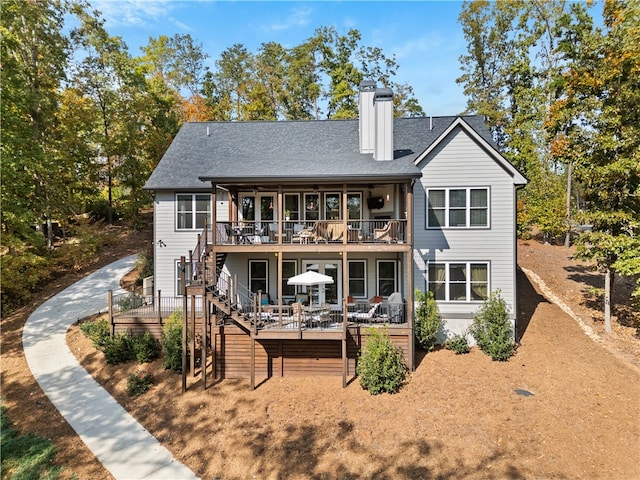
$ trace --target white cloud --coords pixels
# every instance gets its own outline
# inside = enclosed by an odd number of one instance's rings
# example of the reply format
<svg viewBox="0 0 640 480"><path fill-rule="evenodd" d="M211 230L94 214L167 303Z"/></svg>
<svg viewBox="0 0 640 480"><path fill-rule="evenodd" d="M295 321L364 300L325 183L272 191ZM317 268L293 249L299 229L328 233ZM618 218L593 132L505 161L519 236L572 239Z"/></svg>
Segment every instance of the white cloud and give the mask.
<svg viewBox="0 0 640 480"><path fill-rule="evenodd" d="M295 8L287 17L273 23L264 27L264 31L282 31L294 28L307 26L309 23L309 18L313 11L311 8Z"/></svg>
<svg viewBox="0 0 640 480"><path fill-rule="evenodd" d="M106 22L107 28L112 27L147 27L161 20L166 21L169 12L174 9L177 4L168 0L94 0L91 5L96 9L101 12Z"/></svg>

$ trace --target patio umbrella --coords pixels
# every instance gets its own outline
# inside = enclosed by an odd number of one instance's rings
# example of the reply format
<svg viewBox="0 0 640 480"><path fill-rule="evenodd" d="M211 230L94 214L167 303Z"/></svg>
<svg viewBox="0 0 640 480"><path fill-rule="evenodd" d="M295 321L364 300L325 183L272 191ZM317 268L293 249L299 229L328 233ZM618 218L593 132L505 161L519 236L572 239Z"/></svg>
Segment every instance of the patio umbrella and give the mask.
<svg viewBox="0 0 640 480"><path fill-rule="evenodd" d="M287 282L288 285L293 285L313 287L313 285L330 284L335 283L332 277L322 274L312 270L310 270L289 278Z"/></svg>

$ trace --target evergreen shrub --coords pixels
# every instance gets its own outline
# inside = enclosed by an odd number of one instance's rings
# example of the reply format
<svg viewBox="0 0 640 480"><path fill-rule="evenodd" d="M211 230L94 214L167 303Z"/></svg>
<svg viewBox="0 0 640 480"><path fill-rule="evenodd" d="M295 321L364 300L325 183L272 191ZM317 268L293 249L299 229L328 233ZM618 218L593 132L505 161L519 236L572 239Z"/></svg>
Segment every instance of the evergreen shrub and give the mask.
<svg viewBox="0 0 640 480"><path fill-rule="evenodd" d="M500 296L500 291L490 293L489 298L485 300L475 316L470 331L482 351L494 360L501 361L507 361L515 352L514 334L509 317L509 311L506 302Z"/></svg>
<svg viewBox="0 0 640 480"><path fill-rule="evenodd" d="M175 310L169 317L163 326L162 335L163 363L165 369L169 369L174 372L178 373L182 373L182 314L181 310Z"/></svg>
<svg viewBox="0 0 640 480"><path fill-rule="evenodd" d="M359 353L357 372L362 387L374 395L382 393L394 393L400 390L405 381L407 370L404 360L402 349L392 344L387 329L371 328L367 330L367 340L365 345Z"/></svg>
<svg viewBox="0 0 640 480"><path fill-rule="evenodd" d="M442 321L438 306L431 291L423 292L416 288L415 295L417 305L415 313L415 335L418 345L427 352L431 351L435 347L438 337L439 332L442 327Z"/></svg>

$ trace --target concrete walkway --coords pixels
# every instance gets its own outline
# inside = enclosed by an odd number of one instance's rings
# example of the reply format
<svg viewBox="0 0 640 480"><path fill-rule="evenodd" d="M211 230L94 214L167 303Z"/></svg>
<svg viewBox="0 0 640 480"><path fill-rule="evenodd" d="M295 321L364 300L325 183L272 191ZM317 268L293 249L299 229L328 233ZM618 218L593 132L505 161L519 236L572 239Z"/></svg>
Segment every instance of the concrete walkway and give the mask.
<svg viewBox="0 0 640 480"><path fill-rule="evenodd" d="M26 359L35 378L47 396L102 464L117 480L150 479L197 479L189 469L174 459L169 451L165 448L111 397L80 365L66 344L66 331L77 320L106 309L108 289L120 293L119 279L134 267L135 255L115 262L89 275L42 304L28 319L23 329L23 343Z"/></svg>

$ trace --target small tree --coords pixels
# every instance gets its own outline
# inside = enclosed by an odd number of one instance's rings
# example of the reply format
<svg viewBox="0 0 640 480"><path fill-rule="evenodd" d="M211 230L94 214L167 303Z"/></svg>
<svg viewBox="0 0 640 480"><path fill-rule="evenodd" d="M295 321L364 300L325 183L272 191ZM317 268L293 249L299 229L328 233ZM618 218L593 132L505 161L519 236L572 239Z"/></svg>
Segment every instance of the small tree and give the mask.
<svg viewBox="0 0 640 480"><path fill-rule="evenodd" d="M182 314L181 310L175 310L169 317L163 326L162 333L163 367L177 373L182 373Z"/></svg>
<svg viewBox="0 0 640 480"><path fill-rule="evenodd" d="M482 351L488 355L494 360L505 361L513 355L515 351L514 333L509 320L509 314L507 304L500 296L499 290L490 294L488 299L485 300L475 316L470 331Z"/></svg>
<svg viewBox="0 0 640 480"><path fill-rule="evenodd" d="M391 342L387 329L371 328L366 332L368 333L367 342L359 354L357 370L361 386L375 396L380 393L397 393L404 383L407 371L402 350Z"/></svg>
<svg viewBox="0 0 640 480"><path fill-rule="evenodd" d="M418 304L415 314L416 319L415 332L415 336L418 343L421 348L428 352L434 348L438 338L438 334L442 326L442 321L438 306L433 296L433 292L422 292L416 288L415 295L416 301Z"/></svg>

